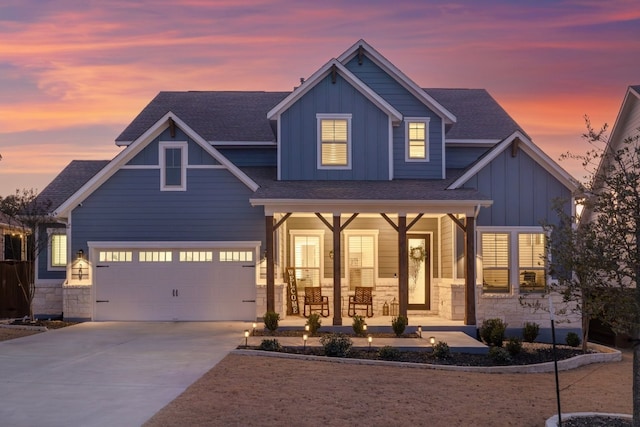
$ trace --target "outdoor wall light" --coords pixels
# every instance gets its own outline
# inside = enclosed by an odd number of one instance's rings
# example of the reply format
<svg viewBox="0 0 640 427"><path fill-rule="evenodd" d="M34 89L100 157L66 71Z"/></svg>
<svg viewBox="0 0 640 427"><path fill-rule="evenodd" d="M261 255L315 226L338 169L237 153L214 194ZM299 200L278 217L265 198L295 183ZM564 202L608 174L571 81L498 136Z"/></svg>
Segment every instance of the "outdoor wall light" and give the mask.
<svg viewBox="0 0 640 427"><path fill-rule="evenodd" d="M369 334L367 339L368 341L369 350L371 350L372 338L371 334L370 336Z"/></svg>
<svg viewBox="0 0 640 427"><path fill-rule="evenodd" d="M308 338L308 334L304 333L306 334L303 334L303 349L306 350L306 345Z"/></svg>
<svg viewBox="0 0 640 427"><path fill-rule="evenodd" d="M76 259L79 260L83 260L84 258L84 253L83 249L79 249L76 254Z"/></svg>
<svg viewBox="0 0 640 427"><path fill-rule="evenodd" d="M367 331L367 325L365 322L363 325L363 331Z"/></svg>
<svg viewBox="0 0 640 427"><path fill-rule="evenodd" d="M249 330L248 329L244 331L245 343L245 347L249 346L248 345Z"/></svg>
<svg viewBox="0 0 640 427"><path fill-rule="evenodd" d="M310 331L310 327L308 324L304 326L306 327L304 328L305 332L309 332Z"/></svg>
<svg viewBox="0 0 640 427"><path fill-rule="evenodd" d="M422 338L422 328L419 324L417 331L418 330L419 337Z"/></svg>
<svg viewBox="0 0 640 427"><path fill-rule="evenodd" d="M435 345L436 341L435 337L433 336L432 335L429 339L429 341L432 346Z"/></svg>

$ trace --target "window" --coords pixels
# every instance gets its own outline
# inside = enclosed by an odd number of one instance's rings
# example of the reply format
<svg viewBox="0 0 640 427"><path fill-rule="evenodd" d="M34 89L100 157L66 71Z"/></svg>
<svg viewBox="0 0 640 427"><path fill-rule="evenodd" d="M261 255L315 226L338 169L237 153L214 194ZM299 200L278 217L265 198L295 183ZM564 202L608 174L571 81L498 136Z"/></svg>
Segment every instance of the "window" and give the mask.
<svg viewBox="0 0 640 427"><path fill-rule="evenodd" d="M375 247L376 239L374 235L357 235L347 235L347 256L348 280L350 289L353 290L357 287L366 286L373 287L375 283L376 272L375 267Z"/></svg>
<svg viewBox="0 0 640 427"><path fill-rule="evenodd" d="M482 233L481 237L482 251L483 277L483 291L491 293L508 293L510 290L509 275L510 271L509 266L509 247L510 233Z"/></svg>
<svg viewBox="0 0 640 427"><path fill-rule="evenodd" d="M23 240L21 235L15 234L6 234L3 236L4 242L4 258L0 258L0 260L11 260L22 261L23 249Z"/></svg>
<svg viewBox="0 0 640 427"><path fill-rule="evenodd" d="M99 251L99 262L132 262L132 251Z"/></svg>
<svg viewBox="0 0 640 427"><path fill-rule="evenodd" d="M139 262L172 262L172 251L139 251Z"/></svg>
<svg viewBox="0 0 640 427"><path fill-rule="evenodd" d="M50 267L55 268L62 268L66 267L67 263L67 238L66 234L53 233L55 234L51 234L50 259Z"/></svg>
<svg viewBox="0 0 640 427"><path fill-rule="evenodd" d="M351 166L350 151L351 137L350 139L351 118L351 114L317 114L318 126L318 169L328 168L349 169Z"/></svg>
<svg viewBox="0 0 640 427"><path fill-rule="evenodd" d="M160 142L160 156L161 178L161 191L185 191L186 187L187 143L183 142L174 143Z"/></svg>
<svg viewBox="0 0 640 427"><path fill-rule="evenodd" d="M545 235L542 233L520 233L518 236L519 280L521 292L544 292L546 283L545 276Z"/></svg>
<svg viewBox="0 0 640 427"><path fill-rule="evenodd" d="M179 258L180 262L213 262L213 251L180 251Z"/></svg>
<svg viewBox="0 0 640 427"><path fill-rule="evenodd" d="M253 251L221 251L219 258L220 262L253 262Z"/></svg>
<svg viewBox="0 0 640 427"><path fill-rule="evenodd" d="M408 161L428 161L428 138L429 118L407 118L405 122L406 155L405 158Z"/></svg>
<svg viewBox="0 0 640 427"><path fill-rule="evenodd" d="M292 247L293 267L295 268L297 285L300 289L308 286L320 286L321 270L322 238L322 234L294 234L292 237Z"/></svg>

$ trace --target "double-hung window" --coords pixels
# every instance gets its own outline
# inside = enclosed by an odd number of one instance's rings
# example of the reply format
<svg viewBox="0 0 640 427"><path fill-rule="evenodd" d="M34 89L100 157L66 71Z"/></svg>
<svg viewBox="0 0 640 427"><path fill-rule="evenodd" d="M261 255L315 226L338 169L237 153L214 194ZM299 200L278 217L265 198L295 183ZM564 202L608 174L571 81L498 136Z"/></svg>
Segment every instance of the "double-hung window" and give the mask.
<svg viewBox="0 0 640 427"><path fill-rule="evenodd" d="M161 191L186 191L187 142L160 142L160 151L161 187Z"/></svg>
<svg viewBox="0 0 640 427"><path fill-rule="evenodd" d="M406 143L405 152L405 161L429 161L429 152L428 148L429 142L428 134L429 130L429 118L407 118L405 121L405 139Z"/></svg>
<svg viewBox="0 0 640 427"><path fill-rule="evenodd" d="M510 251L510 233L481 233L482 255L483 291L490 293L506 293L510 292L510 270L509 265L510 259L509 255Z"/></svg>
<svg viewBox="0 0 640 427"><path fill-rule="evenodd" d="M66 268L67 262L67 235L56 230L56 231L49 230L50 237L49 252L49 269L53 270Z"/></svg>
<svg viewBox="0 0 640 427"><path fill-rule="evenodd" d="M518 240L519 274L520 292L544 292L546 283L545 260L545 235L542 233L518 233Z"/></svg>
<svg viewBox="0 0 640 427"><path fill-rule="evenodd" d="M367 286L374 287L376 275L376 247L377 235L363 232L362 234L345 234L347 242L346 266L348 270L348 280L350 289L353 290L357 287Z"/></svg>
<svg viewBox="0 0 640 427"><path fill-rule="evenodd" d="M323 234L306 231L302 232L292 231L291 246L292 244L292 260L295 271L297 284L300 289L309 286L320 286L321 270L321 262Z"/></svg>
<svg viewBox="0 0 640 427"><path fill-rule="evenodd" d="M351 114L317 114L318 138L318 169L351 169Z"/></svg>

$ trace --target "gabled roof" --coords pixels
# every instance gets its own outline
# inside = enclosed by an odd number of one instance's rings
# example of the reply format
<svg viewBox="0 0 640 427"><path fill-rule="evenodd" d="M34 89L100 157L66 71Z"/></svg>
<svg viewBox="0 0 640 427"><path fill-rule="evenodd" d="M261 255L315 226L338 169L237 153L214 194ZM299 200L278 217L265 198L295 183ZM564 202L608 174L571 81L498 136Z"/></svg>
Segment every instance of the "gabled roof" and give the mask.
<svg viewBox="0 0 640 427"><path fill-rule="evenodd" d="M345 51L338 59L341 63L345 64L353 58L359 53L360 48L364 49L368 56L377 66L381 68L390 75L402 86L425 105L442 118L445 124L456 123L456 116L449 111L436 100L428 94L415 83L394 65L365 41L361 39Z"/></svg>
<svg viewBox="0 0 640 427"><path fill-rule="evenodd" d="M618 144L631 135L625 135L623 134L626 121L634 108L638 108L638 104L640 101L640 85L632 86L634 85L628 87L619 111L609 137L609 144ZM612 147L607 147L608 149L612 149Z"/></svg>
<svg viewBox="0 0 640 427"><path fill-rule="evenodd" d="M109 163L109 160L73 160L57 175L51 183L40 192L37 196L39 200L51 203L51 210L54 211L66 200Z"/></svg>
<svg viewBox="0 0 640 427"><path fill-rule="evenodd" d="M477 140L485 140L489 142L498 142L506 138L516 130L526 135L523 130L485 89L432 88L424 88L425 91L450 111L458 118L457 122L448 128L445 136L447 141L454 141L459 142Z"/></svg>
<svg viewBox="0 0 640 427"><path fill-rule="evenodd" d="M333 58L323 66L291 93L267 113L267 118L272 119L276 119L293 104L307 93L334 70L350 84L363 95L389 116L397 123L402 121L402 114L372 90L339 62Z"/></svg>
<svg viewBox="0 0 640 427"><path fill-rule="evenodd" d="M253 191L259 187L256 183L193 130L174 113L168 112L149 128L126 148L122 151L106 166L83 185L56 209L55 215L64 218L68 217L71 210L97 189L127 163L154 139L167 129L172 121L191 139L197 143L231 173Z"/></svg>
<svg viewBox="0 0 640 427"><path fill-rule="evenodd" d="M559 181L572 192L578 189L578 185L575 179L532 142L529 138L520 131L516 131L493 148L473 164L459 177L446 188L451 189L460 189L470 179L479 172L505 150L514 143L518 143L518 149L521 149L542 167Z"/></svg>
<svg viewBox="0 0 640 427"><path fill-rule="evenodd" d="M196 92L160 92L138 115L116 139L117 145L128 145L139 137L165 115L170 111L181 118L188 126L210 143L217 141L231 141L258 142L275 141L275 134L265 113L289 94L289 92L269 92L255 91L249 92L227 91L216 91Z"/></svg>

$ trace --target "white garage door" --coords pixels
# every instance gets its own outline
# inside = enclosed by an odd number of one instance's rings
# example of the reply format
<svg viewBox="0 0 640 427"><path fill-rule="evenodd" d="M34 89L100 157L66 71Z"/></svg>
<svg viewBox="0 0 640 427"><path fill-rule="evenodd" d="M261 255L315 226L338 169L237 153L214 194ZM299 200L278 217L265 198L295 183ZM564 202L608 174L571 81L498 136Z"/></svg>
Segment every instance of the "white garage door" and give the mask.
<svg viewBox="0 0 640 427"><path fill-rule="evenodd" d="M95 305L94 320L185 321L238 320L256 320L256 299L254 249L121 249L98 249L93 252L95 259Z"/></svg>

